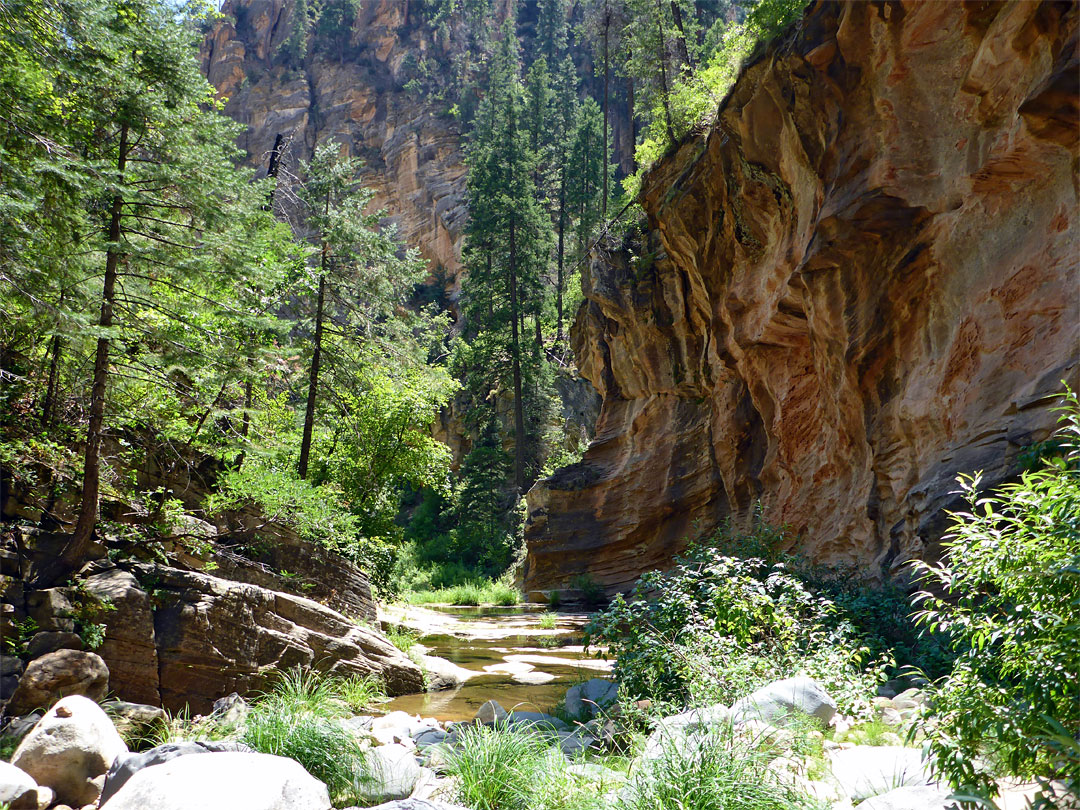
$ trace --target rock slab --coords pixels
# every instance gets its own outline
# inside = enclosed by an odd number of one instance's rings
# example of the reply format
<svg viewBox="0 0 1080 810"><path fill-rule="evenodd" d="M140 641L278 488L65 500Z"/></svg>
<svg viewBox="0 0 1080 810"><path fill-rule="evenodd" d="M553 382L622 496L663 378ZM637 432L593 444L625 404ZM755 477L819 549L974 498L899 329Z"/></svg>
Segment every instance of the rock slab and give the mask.
<svg viewBox="0 0 1080 810"><path fill-rule="evenodd" d="M825 727L835 714L837 707L835 702L822 686L812 679L800 676L774 682L737 701L732 707L731 714L735 722L757 719L776 726L781 726L795 715L813 717Z"/></svg>
<svg viewBox="0 0 1080 810"><path fill-rule="evenodd" d="M118 792L102 805L102 810L219 810L330 810L331 806L326 787L294 760L258 753L225 752L182 757L136 772Z"/></svg>

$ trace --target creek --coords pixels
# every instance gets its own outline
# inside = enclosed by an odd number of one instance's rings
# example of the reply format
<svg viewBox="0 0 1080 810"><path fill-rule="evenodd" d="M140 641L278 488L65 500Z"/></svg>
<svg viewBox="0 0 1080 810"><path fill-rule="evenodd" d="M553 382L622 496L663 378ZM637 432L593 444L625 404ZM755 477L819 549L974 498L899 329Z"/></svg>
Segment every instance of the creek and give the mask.
<svg viewBox="0 0 1080 810"><path fill-rule="evenodd" d="M572 684L611 673L611 662L584 651L581 632L589 616L585 613L562 611L555 613L555 628L541 627L541 617L547 610L542 606L484 607L436 606L422 607L389 606L381 612L383 621L408 627L421 635L419 642L429 655L441 657L472 673L466 682L455 689L399 696L383 706L386 711L398 710L446 721L470 720L484 702L494 699L506 709L550 712L562 699Z"/></svg>

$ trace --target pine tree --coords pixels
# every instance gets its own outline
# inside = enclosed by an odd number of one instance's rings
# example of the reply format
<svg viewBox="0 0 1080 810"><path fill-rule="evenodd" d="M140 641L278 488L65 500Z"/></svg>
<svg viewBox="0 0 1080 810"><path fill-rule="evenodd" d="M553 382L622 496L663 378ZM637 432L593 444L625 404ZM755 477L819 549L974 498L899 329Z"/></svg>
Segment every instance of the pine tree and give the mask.
<svg viewBox="0 0 1080 810"><path fill-rule="evenodd" d="M549 219L540 202L536 181L536 161L528 127L528 111L520 74L518 44L511 25L506 25L489 73L488 92L480 106L469 152L470 171L469 182L470 220L466 230L466 248L464 256L470 276L465 290L467 312L477 331L493 333L484 343L494 349L500 345L509 365L509 386L511 393L515 444L513 482L520 493L527 485L527 439L523 380L524 316L541 299L551 246L551 228Z"/></svg>

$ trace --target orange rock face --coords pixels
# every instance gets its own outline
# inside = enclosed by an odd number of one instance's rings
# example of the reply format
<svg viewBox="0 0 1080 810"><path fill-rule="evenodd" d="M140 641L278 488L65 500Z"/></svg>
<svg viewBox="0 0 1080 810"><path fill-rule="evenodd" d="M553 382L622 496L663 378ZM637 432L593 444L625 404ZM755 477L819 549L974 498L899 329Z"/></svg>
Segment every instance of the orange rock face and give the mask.
<svg viewBox="0 0 1080 810"><path fill-rule="evenodd" d="M344 152L364 160L361 181L376 192L373 209L385 209L406 243L417 246L435 271L441 265L452 301L458 294L462 232L467 214L464 201L465 170L456 122L422 94L408 91L407 83L419 76L417 64L437 46L407 2L384 0L363 3L346 42L327 43L314 36L308 43L309 55L301 69L292 68L283 61L282 48L292 29L293 3L285 0L228 0L222 8L222 17L207 34L202 47L203 73L226 101L225 113L248 127L238 144L247 151L252 164L264 170L278 133L286 137L289 163L309 158L316 144L329 140L340 143Z"/></svg>
<svg viewBox="0 0 1080 810"><path fill-rule="evenodd" d="M933 554L956 502L956 475L983 470L990 485L1015 474L1019 450L1046 437L1057 419L1051 410L1064 379L1077 388L1080 321L1077 208L1078 114L1077 6L1073 3L900 3L818 4L798 29L744 70L710 131L683 143L645 177L643 201L651 231L635 253L613 247L595 257L584 279L586 299L572 333L579 364L604 398L595 438L582 462L538 483L529 494L527 590L565 586L577 575L588 574L612 592L627 588L642 571L666 565L689 538L709 535L725 517L744 521L759 501L768 520L798 530L802 552L816 561L854 565L870 576L888 575L910 558Z"/></svg>

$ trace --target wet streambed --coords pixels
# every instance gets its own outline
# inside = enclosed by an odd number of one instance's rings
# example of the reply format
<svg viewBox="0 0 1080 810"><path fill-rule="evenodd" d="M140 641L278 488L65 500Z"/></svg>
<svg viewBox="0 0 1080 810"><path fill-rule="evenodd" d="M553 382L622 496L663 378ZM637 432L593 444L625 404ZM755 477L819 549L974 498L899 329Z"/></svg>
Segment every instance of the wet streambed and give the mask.
<svg viewBox="0 0 1080 810"><path fill-rule="evenodd" d="M422 634L420 640L428 654L446 659L474 674L460 687L450 690L401 696L384 705L386 711L400 710L446 721L471 719L484 702L493 699L508 710L550 711L563 697L568 686L593 677L604 677L610 670L610 663L586 654L581 645L582 629L588 617L585 613L558 612L554 629L540 627L544 607L537 606L491 607L428 606L424 608L392 607L385 610L384 620L410 627Z"/></svg>

